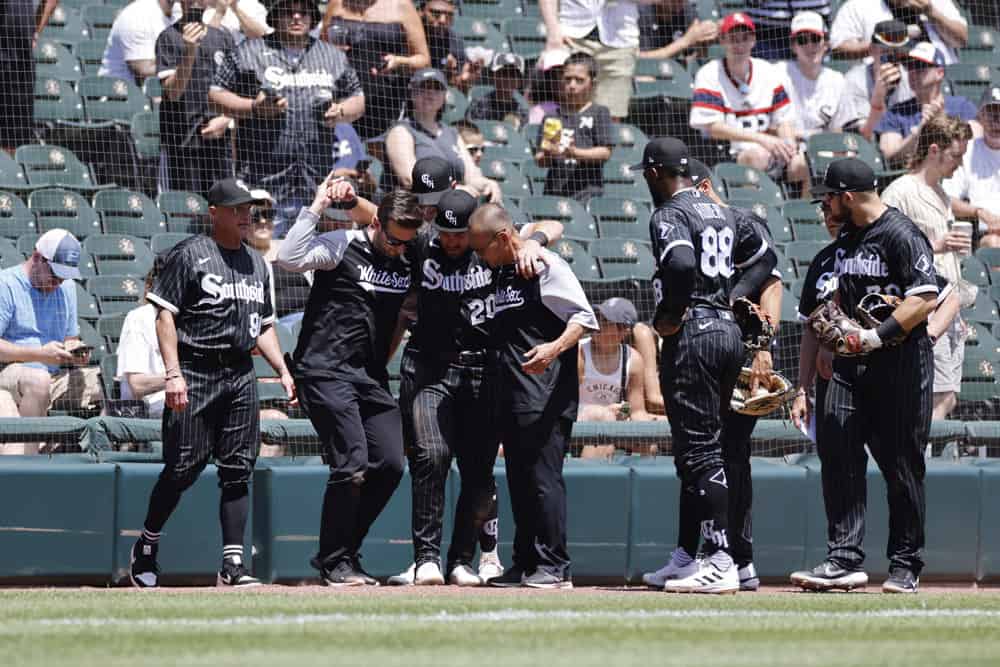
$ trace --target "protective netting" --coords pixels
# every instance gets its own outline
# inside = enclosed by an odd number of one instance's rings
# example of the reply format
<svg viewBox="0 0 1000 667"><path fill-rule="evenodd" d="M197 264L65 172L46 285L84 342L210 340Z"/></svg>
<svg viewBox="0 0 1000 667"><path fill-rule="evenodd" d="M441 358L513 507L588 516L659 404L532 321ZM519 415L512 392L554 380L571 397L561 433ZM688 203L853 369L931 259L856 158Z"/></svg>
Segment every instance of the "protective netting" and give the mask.
<svg viewBox="0 0 1000 667"><path fill-rule="evenodd" d="M979 289L963 310L965 355L956 405L936 426L933 450L997 454L994 425L1000 414L995 368L1000 357L1000 252L992 247L1000 214L1000 118L980 100L1000 84L997 2L940 0L663 0L652 4L612 3L592 11L572 2L552 2L560 35L548 34L542 8L529 0L487 2L348 0L317 6L293 0L262 6L255 0L207 0L208 13L191 9L202 0L116 2L7 0L0 4L0 182L0 269L29 263L42 232L67 228L82 242L81 276L65 293L76 301L76 320L49 301L35 301L35 321L3 312L4 340L30 346L56 331L56 320L93 348L88 364L99 371L103 398L88 403L72 381L56 403L19 414L150 416L148 401L123 400L117 354L125 314L142 303L145 277L155 256L190 234L208 230L206 191L213 178L231 173L270 193L275 205L254 226L253 244L272 260L283 232L329 169L356 180L362 193L375 200L424 151L438 151L459 166L465 183L487 196L497 190L518 220L559 220L566 231L552 248L570 263L593 304L626 296L648 323L653 307L648 221L653 205L640 172L630 171L650 137L679 136L714 172L716 190L732 204L750 207L768 222L779 256L785 290L774 367L796 382L801 327L795 316L807 266L829 237L807 190L834 157L859 156L877 168L882 189L905 171L907 134L937 112L978 120L977 137L945 190L961 202L955 216L979 221L972 252L959 257L961 280ZM575 445L669 454L666 424L628 428L613 423L580 427ZM275 267L274 279L282 347L293 350L308 286L301 276ZM810 443L776 413L755 432L753 453L774 456L807 449ZM267 363L257 363L265 419L305 419L298 407L288 405ZM316 454L316 439L291 425L279 438L269 432L271 453ZM449 88L442 100L430 93L432 75L411 84L412 72L428 64L441 70ZM20 391L0 392L3 416L18 416ZM399 145L386 138L402 114L410 129ZM393 390L398 390L399 355L389 361ZM332 211L323 228L348 225ZM322 41L301 38L303 20ZM156 375L155 350L149 349L148 374ZM943 71L936 97L932 73ZM364 113L351 104L363 92ZM53 377L67 371L50 362ZM211 30L193 29L199 17Z"/></svg>

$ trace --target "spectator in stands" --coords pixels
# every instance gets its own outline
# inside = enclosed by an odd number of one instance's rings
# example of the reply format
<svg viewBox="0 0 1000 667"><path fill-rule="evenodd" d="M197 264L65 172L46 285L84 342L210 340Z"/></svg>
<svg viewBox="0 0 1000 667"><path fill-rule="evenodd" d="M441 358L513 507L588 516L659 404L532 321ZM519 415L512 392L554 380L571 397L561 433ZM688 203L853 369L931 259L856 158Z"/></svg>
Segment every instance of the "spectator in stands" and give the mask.
<svg viewBox="0 0 1000 667"><path fill-rule="evenodd" d="M481 65L478 61L471 61L466 57L464 39L452 29L455 15L457 11L456 0L422 0L421 16L430 54L430 66L444 72L448 78L450 85L466 93L479 78Z"/></svg>
<svg viewBox="0 0 1000 667"><path fill-rule="evenodd" d="M961 255L971 253L971 237L950 230L955 219L949 197L942 186L942 181L952 176L961 163L973 134L969 124L960 119L940 114L929 120L921 127L908 173L894 180L882 194L882 202L907 214L927 237L934 252L934 264L937 274L953 285L961 284ZM955 317L951 324L935 343L934 356L933 419L944 419L954 407L961 382L966 330L961 317Z"/></svg>
<svg viewBox="0 0 1000 667"><path fill-rule="evenodd" d="M355 128L365 141L383 134L398 120L407 95L407 82L412 73L431 65L429 48L421 19L411 0L332 0L328 3L321 30L321 38L341 48L358 74L367 102L365 113L355 124Z"/></svg>
<svg viewBox="0 0 1000 667"><path fill-rule="evenodd" d="M374 199L374 194L378 184L370 169L373 159L367 152L364 144L352 126L348 123L338 123L334 129L336 135L333 170L336 177L352 179L356 185L356 190L360 195L370 199Z"/></svg>
<svg viewBox="0 0 1000 667"><path fill-rule="evenodd" d="M611 114L608 108L591 101L596 71L596 61L586 53L573 53L563 66L563 82L558 115L546 116L539 130L535 163L548 170L543 194L574 198L585 203L592 197L603 193L603 167L611 155Z"/></svg>
<svg viewBox="0 0 1000 667"><path fill-rule="evenodd" d="M778 66L750 56L756 41L754 23L747 15L738 12L724 17L720 27L724 58L711 61L699 69L695 78L690 125L712 139L731 142L730 153L739 164L767 172L773 179L785 174L789 181L806 183L808 178L808 170L804 159L800 156L795 139L794 110L784 84L784 78Z"/></svg>
<svg viewBox="0 0 1000 667"><path fill-rule="evenodd" d="M447 81L443 73L438 70L428 68L415 72L410 82L410 98L407 103L404 118L393 127L386 136L386 153L389 159L388 167L383 174L383 189L387 191L396 187L410 189L413 165L421 158L433 156L441 157L449 163L458 182L470 187L481 196L487 196L492 201L500 202L502 192L496 182L484 177L474 162L457 131L452 127L441 123L447 87Z"/></svg>
<svg viewBox="0 0 1000 667"><path fill-rule="evenodd" d="M108 37L102 63L98 71L100 76L121 78L140 85L148 77L155 76L157 72L155 46L157 38L178 16L172 16L174 4L172 0L135 0L122 9L115 19Z"/></svg>
<svg viewBox="0 0 1000 667"><path fill-rule="evenodd" d="M267 37L243 41L217 69L208 99L218 111L237 119L237 175L245 181L266 188L277 202L275 219L277 236L281 236L330 171L333 161L336 124L353 122L364 113L366 100L356 74L341 51L308 35L310 27L319 20L318 8L304 0L278 0L269 7L268 20L276 30Z"/></svg>
<svg viewBox="0 0 1000 667"><path fill-rule="evenodd" d="M952 177L944 182L944 190L949 193L954 214L957 218L978 221L979 232L983 235L980 241L980 247L1000 247L1000 86L992 86L983 92L979 105L978 120L983 129L982 136L970 142L961 164Z"/></svg>
<svg viewBox="0 0 1000 667"><path fill-rule="evenodd" d="M536 63L536 68L529 86L528 98L532 106L529 111L528 124L540 124L545 116L558 114L558 104L562 83L562 69L570 54L565 48L543 52Z"/></svg>
<svg viewBox="0 0 1000 667"><path fill-rule="evenodd" d="M715 42L718 38L718 24L714 21L701 19L694 15L692 3L687 0L661 0L660 2L649 4L640 4L638 21L639 33L639 58L650 59L668 59L686 60L696 54L699 48Z"/></svg>
<svg viewBox="0 0 1000 667"><path fill-rule="evenodd" d="M912 41L908 35L905 24L900 21L892 20L876 24L869 51L869 56L851 68L847 73L841 99L833 125L845 131L857 132L870 142L873 138L875 128L888 108L913 97L905 67L906 55L912 46Z"/></svg>
<svg viewBox="0 0 1000 667"><path fill-rule="evenodd" d="M232 174L231 143L228 139L231 120L228 116L213 114L209 107L208 92L213 80L216 66L236 45L228 31L202 24L196 17L198 0L183 0L184 17L161 32L156 41L157 75L162 85L163 97L160 107L160 141L165 160L165 182L160 183L163 190L187 190L205 196L213 183Z"/></svg>
<svg viewBox="0 0 1000 667"><path fill-rule="evenodd" d="M658 335L650 325L642 322L638 322L632 327L631 345L639 352L644 362L644 393L647 412L654 415L665 415L665 405L661 390L658 368L660 340Z"/></svg>
<svg viewBox="0 0 1000 667"><path fill-rule="evenodd" d="M584 52L594 57L598 64L594 99L597 104L608 108L614 118L622 120L627 116L633 85L632 78L639 49L638 4L632 0L619 0L615 2L591 2L584 0L540 0L539 7L546 30L546 51L568 49L572 52Z"/></svg>
<svg viewBox="0 0 1000 667"><path fill-rule="evenodd" d="M17 408L17 413L9 416L42 417L52 408L63 410L91 410L100 406L103 398L99 367L89 365L91 348L79 340L75 279L80 279L79 266L81 247L77 239L65 229L51 229L36 241L34 252L25 262L0 271L0 362L5 364L0 374L0 390L8 392Z"/></svg>
<svg viewBox="0 0 1000 667"><path fill-rule="evenodd" d="M122 400L142 400L146 407L146 418L158 418L162 416L165 402L165 368L159 348L155 325L156 309L151 303L146 302L144 296L144 304L128 312L123 323L117 350L117 364L115 376L119 383L119 389ZM156 277L162 269L165 255L157 255L153 268L146 277L145 292L149 291Z"/></svg>
<svg viewBox="0 0 1000 667"><path fill-rule="evenodd" d="M267 25L267 9L257 0L213 0L206 0L207 5L202 20L208 26L222 29L230 34L237 45L246 39L253 39L262 37L274 31Z"/></svg>
<svg viewBox="0 0 1000 667"><path fill-rule="evenodd" d="M34 143L34 95L35 63L32 51L38 36L44 28L56 6L56 0L45 0L36 6L31 0L1 0L0 5L0 88L4 95L3 111L0 115L0 148L13 155L18 145Z"/></svg>
<svg viewBox="0 0 1000 667"><path fill-rule="evenodd" d="M863 57L868 53L875 27L880 21L899 20L906 24L918 41L929 41L942 53L945 65L958 62L956 49L966 46L968 35L967 23L952 0L848 0L838 10L831 29L831 43L834 53L841 58L854 59Z"/></svg>
<svg viewBox="0 0 1000 667"><path fill-rule="evenodd" d="M465 120L453 123L453 127L457 130L469 153L475 165L480 166L482 161L485 144L485 138L481 130L473 123Z"/></svg>
<svg viewBox="0 0 1000 667"><path fill-rule="evenodd" d="M466 119L473 120L504 121L518 129L527 122L527 111L514 96L514 92L521 93L524 85L525 63L523 58L515 53L497 52L490 65L494 89L485 95L475 98L466 111Z"/></svg>
<svg viewBox="0 0 1000 667"><path fill-rule="evenodd" d="M844 75L822 64L829 46L822 16L815 12L798 12L791 24L791 49L795 59L782 62L779 66L786 76L791 105L795 113L795 129L800 142L817 133L835 131L839 129L834 123L844 86Z"/></svg>
<svg viewBox="0 0 1000 667"><path fill-rule="evenodd" d="M829 20L831 13L831 2L827 0L796 0L792 3L788 0L753 0L747 3L746 11L757 27L757 41L752 55L763 60L774 61L791 60L794 56L786 37L792 29L793 18L796 14L807 11L819 14L823 20Z"/></svg>
<svg viewBox="0 0 1000 667"><path fill-rule="evenodd" d="M943 94L944 70L943 54L929 42L919 42L909 51L906 64L910 86L914 93L913 98L890 107L875 129L879 137L879 145L886 159L895 163L902 163L912 155L921 128L933 117L942 113L972 122L976 116L976 107L964 97ZM974 124L974 132L979 133L979 125Z"/></svg>

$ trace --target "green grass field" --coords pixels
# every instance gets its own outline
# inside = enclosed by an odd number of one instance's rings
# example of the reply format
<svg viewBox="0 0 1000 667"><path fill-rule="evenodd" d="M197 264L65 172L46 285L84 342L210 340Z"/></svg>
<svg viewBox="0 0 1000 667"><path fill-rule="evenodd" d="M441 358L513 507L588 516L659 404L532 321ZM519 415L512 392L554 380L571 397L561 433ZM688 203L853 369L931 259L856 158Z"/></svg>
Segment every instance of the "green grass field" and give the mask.
<svg viewBox="0 0 1000 667"><path fill-rule="evenodd" d="M570 592L375 590L346 592L320 589L269 587L252 592L199 589L147 592L128 590L0 590L0 665L269 665L412 665L510 667L529 664L616 667L620 665L853 665L996 665L1000 659L1000 595L989 593L928 593L910 597L858 593L821 595L782 592L720 597L680 596L652 592L581 589Z"/></svg>

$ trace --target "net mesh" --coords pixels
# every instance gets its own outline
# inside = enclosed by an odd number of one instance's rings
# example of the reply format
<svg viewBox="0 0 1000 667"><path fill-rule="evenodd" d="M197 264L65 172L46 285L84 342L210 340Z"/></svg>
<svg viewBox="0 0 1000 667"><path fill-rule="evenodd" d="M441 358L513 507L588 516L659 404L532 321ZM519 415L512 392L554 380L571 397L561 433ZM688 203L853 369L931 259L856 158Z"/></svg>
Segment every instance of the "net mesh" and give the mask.
<svg viewBox="0 0 1000 667"><path fill-rule="evenodd" d="M778 252L785 286L780 330L773 350L776 369L795 382L801 326L794 317L807 265L828 238L806 189L834 157L856 155L876 166L883 187L900 174L903 162L864 126L874 99L870 77L860 104L851 95L849 70L868 54L876 21L898 18L915 41L930 40L945 60L943 91L971 102L945 107L949 113L974 114L981 95L1000 83L997 64L997 2L933 0L935 19L906 1L665 0L651 5L610 7L594 31L574 38L580 17L561 17L562 44L548 37L538 4L527 0L467 1L427 0L398 17L380 0L318 5L312 32L345 56L353 79L334 55L284 49L281 41L313 7L303 1L297 13L240 0L241 13L209 10L201 20L223 32L203 37L187 82L189 96L176 103L165 92L183 78L184 36L155 39L172 21L195 22L189 3L64 0L58 3L17 0L0 20L0 86L5 92L0 125L0 269L28 262L41 232L67 228L83 242L82 276L69 291L76 300L79 337L94 350L87 361L101 393L90 403L73 382L61 400L32 414L150 416L143 401L123 400L116 353L125 313L142 304L143 280L155 256L190 234L208 230L206 187L219 174L235 174L273 194L275 227L255 226L253 243L270 259L285 228L329 169L356 179L363 194L376 200L401 160L385 148L385 135L402 113L416 114L408 82L415 66L429 61L450 83L438 120L459 130L470 167L464 180L486 194L494 184L519 221L558 219L566 230L552 248L570 263L593 305L613 296L629 298L647 323L653 309L648 221L653 205L640 174L628 170L651 137L678 136L714 171L716 188L730 203L751 207L768 221ZM995 372L1000 349L996 299L1000 296L1000 258L990 235L977 236L973 253L961 260L963 280L978 286L978 296L963 312L968 334L956 406L932 433L932 453L998 455L999 404ZM305 419L299 407L288 404L266 363L257 363L264 414L264 453L307 455L320 452L308 424L279 428L282 418ZM629 452L670 452L666 426L611 423L576 428L573 452L602 447ZM282 348L293 349L308 285L301 276L274 267ZM754 432L753 454L773 457L808 449L811 445L776 412ZM754 55L775 65L771 74L717 69L713 79L704 72L744 41L754 23ZM36 322L12 321L2 336L9 341L37 347L63 312L40 308ZM900 68L888 77L900 98L914 76L898 52L875 46L876 64ZM985 210L983 231L1000 209L995 199L973 199L997 175L988 173L963 194ZM807 60L833 43L821 66L849 77L810 79ZM29 415L15 391L0 392L1 416ZM55 430L41 450L74 450L74 438ZM708 117L764 140L704 131ZM365 115L353 118L347 101L359 85L365 96ZM774 85L783 59L805 63ZM0 448L16 449L24 430L12 429ZM815 10L819 17L798 17L793 41L790 10ZM596 79L577 55L580 51L596 56ZM398 391L399 356L389 362L393 388ZM269 26L278 28L277 42L255 38ZM147 450L157 444L115 442L110 446ZM786 138L790 158L767 141ZM325 230L346 224L330 214ZM1000 117L984 129L1000 136ZM48 19L44 31L32 38L41 16ZM595 107L584 107L579 99L593 93ZM217 120L225 108L235 122ZM593 148L610 147L595 160ZM789 103L776 91L784 84Z"/></svg>

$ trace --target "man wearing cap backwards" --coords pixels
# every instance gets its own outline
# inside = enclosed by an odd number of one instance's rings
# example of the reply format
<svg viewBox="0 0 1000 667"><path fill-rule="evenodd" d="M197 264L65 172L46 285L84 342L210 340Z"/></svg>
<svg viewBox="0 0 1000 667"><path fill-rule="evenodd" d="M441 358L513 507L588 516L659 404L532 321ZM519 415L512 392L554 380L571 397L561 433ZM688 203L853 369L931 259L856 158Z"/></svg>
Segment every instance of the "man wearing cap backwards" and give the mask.
<svg viewBox="0 0 1000 667"><path fill-rule="evenodd" d="M951 205L956 218L978 221L979 233L983 234L980 240L980 247L1000 247L1000 86L992 86L984 91L979 103L978 121L983 127L982 136L970 142L961 164L952 177L944 181L943 187L951 197Z"/></svg>
<svg viewBox="0 0 1000 667"><path fill-rule="evenodd" d="M256 585L260 582L249 574L243 559L244 528L249 511L249 484L259 444L259 407L251 351L256 345L278 373L290 399L295 395L292 379L283 361L275 329L269 273L262 257L243 243L250 232L251 206L260 202L240 180L227 179L216 182L208 192L212 229L211 236L195 235L173 247L146 298L157 308L156 330L166 374L163 426L164 467L151 494L141 536L131 550L130 579L135 587L150 588L159 586L158 546L163 528L185 490L195 482L211 457L217 465L221 492L219 516L222 529L223 560L216 584L224 586Z"/></svg>
<svg viewBox="0 0 1000 667"><path fill-rule="evenodd" d="M651 140L644 150L642 162L632 168L642 171L657 208L650 219L650 235L658 265L653 281L655 303L654 327L663 338L660 381L673 436L675 463L681 481L678 544L665 567L643 576L648 585L661 586L669 592L734 593L740 588L739 571L732 557L729 530L729 493L722 439L723 424L745 353L741 335L730 308L737 269L756 276L752 290L760 290L775 264L758 273L754 267L767 254L768 244L753 224L738 220L733 210L717 203L693 185L691 159L686 145L675 138ZM698 550L699 531L707 557L699 562L692 559Z"/></svg>
<svg viewBox="0 0 1000 667"><path fill-rule="evenodd" d="M956 50L965 46L968 38L968 27L954 0L848 0L837 11L831 30L831 42L835 54L842 58L861 58L867 53L876 25L881 21L898 20L904 23L915 39L929 41L944 54L946 64L959 62Z"/></svg>
<svg viewBox="0 0 1000 667"><path fill-rule="evenodd" d="M867 459L865 445L876 459L887 485L890 530L886 554L890 562L890 575L881 588L888 593L913 593L917 591L925 539L924 450L928 437L932 412L933 348L925 326L939 293L931 245L919 228L901 212L882 203L876 191L877 180L871 167L858 159L848 158L832 162L822 183L813 192L822 198L824 213L843 225L833 272L837 279L836 299L846 315L857 320L857 304L868 293L890 294L904 299L878 328L862 330L857 356L836 356L818 432L821 440L838 444L828 477L824 474L824 496L829 526L827 559L812 570L792 573L792 582L809 589L850 588L867 584L867 575L862 571Z"/></svg>
<svg viewBox="0 0 1000 667"><path fill-rule="evenodd" d="M720 24L720 40L725 52L724 58L711 61L699 69L696 75L689 124L711 139L730 142L730 152L737 163L766 172L774 179L785 175L789 181L807 183L808 169L797 148L794 123L795 111L784 85L784 77L778 67L766 61L750 57L756 40L754 23L747 15L738 12L726 16Z"/></svg>
<svg viewBox="0 0 1000 667"><path fill-rule="evenodd" d="M16 411L5 405L5 416L45 417L51 407L78 409L98 406L102 398L98 367L88 367L90 351L80 343L74 280L79 278L80 244L72 234L62 229L51 229L39 238L31 255L25 262L0 271L0 362L5 364L0 374L0 390L13 399ZM25 453L37 453L37 445L25 445Z"/></svg>
<svg viewBox="0 0 1000 667"><path fill-rule="evenodd" d="M891 162L900 163L911 156L916 146L919 132L929 119L941 113L972 122L975 134L981 134L981 129L975 121L976 107L964 97L943 94L942 88L945 75L943 54L929 42L919 42L909 51L906 63L909 83L915 98L891 106L874 130L879 136L879 146L885 158Z"/></svg>
<svg viewBox="0 0 1000 667"><path fill-rule="evenodd" d="M321 19L316 5L305 0L275 0L269 4L268 19L275 32L262 38L246 40L228 55L217 68L208 94L211 107L236 119L238 135L236 173L247 181L268 190L276 200L275 233L280 238L330 170L333 160L336 124L353 122L364 113L365 99L357 74L350 66L343 52L331 44L311 38L308 31Z"/></svg>
<svg viewBox="0 0 1000 667"><path fill-rule="evenodd" d="M493 291L484 303L483 315L496 319L490 336L499 355L496 384L497 419L500 429L515 529L512 566L503 574L489 581L490 586L562 589L572 587L566 532L566 495L562 469L573 421L577 415L579 384L577 369L577 343L586 331L597 331L597 321L578 280L561 257L543 250L544 267L532 278L516 270L515 261L526 242L516 232L510 216L501 206L491 203L478 208L469 220L469 245L493 271Z"/></svg>
<svg viewBox="0 0 1000 667"><path fill-rule="evenodd" d="M826 29L822 16L816 12L806 11L797 13L792 21L790 33L792 58L779 64L788 81L787 91L791 99L797 138L801 141L817 133L835 131L840 128L834 122L844 89L844 75L822 64L828 50Z"/></svg>

